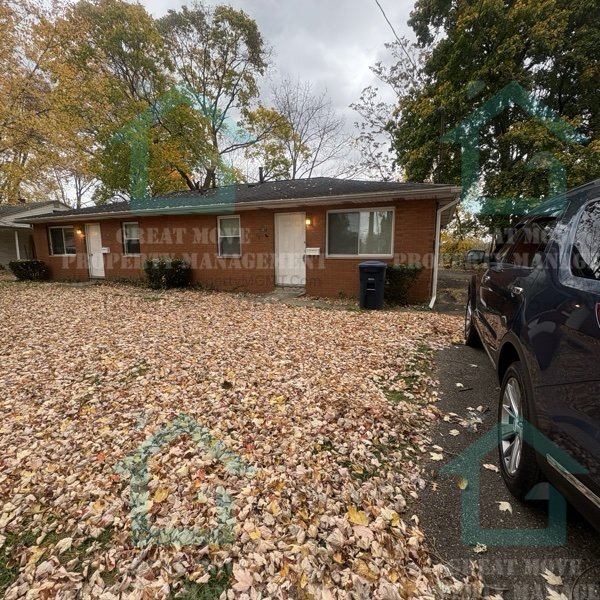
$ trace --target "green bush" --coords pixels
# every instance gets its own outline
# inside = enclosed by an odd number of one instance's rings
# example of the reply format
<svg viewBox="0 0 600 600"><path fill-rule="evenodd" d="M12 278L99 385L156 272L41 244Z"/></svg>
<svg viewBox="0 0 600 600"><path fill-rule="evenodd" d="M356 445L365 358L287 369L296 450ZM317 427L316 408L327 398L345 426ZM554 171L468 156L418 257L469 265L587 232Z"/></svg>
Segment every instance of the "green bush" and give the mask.
<svg viewBox="0 0 600 600"><path fill-rule="evenodd" d="M384 295L386 303L393 305L404 305L408 304L408 294L423 269L422 265L417 263L409 265L397 265L387 266L386 273L385 291Z"/></svg>
<svg viewBox="0 0 600 600"><path fill-rule="evenodd" d="M49 277L49 269L43 261L35 260L18 260L9 262L9 267L18 280L34 280L32 281L47 280Z"/></svg>
<svg viewBox="0 0 600 600"><path fill-rule="evenodd" d="M149 287L153 289L183 288L189 286L191 282L191 267L189 263L181 259L158 258L146 260L144 267L148 282Z"/></svg>

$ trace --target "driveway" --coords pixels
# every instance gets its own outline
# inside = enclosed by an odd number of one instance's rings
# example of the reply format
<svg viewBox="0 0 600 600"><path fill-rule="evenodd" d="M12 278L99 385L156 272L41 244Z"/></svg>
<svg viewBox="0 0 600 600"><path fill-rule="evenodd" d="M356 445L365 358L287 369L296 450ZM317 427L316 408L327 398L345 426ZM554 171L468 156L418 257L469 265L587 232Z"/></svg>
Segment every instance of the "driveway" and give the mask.
<svg viewBox="0 0 600 600"><path fill-rule="evenodd" d="M459 476L444 476L439 472L444 463L463 452L495 424L496 406L499 391L493 369L484 351L457 345L441 350L436 357L435 378L440 381L440 409L447 420L438 421L433 430L433 442L444 448L444 461L427 461L426 488L420 495L421 522L427 538L438 558L448 563L456 574L469 572L469 561L476 560L484 580L489 586L487 593L501 593L506 600L530 600L546 598L549 593L547 583L541 575L547 570L562 578L563 585L550 586L558 595L547 598L578 600L596 600L600 598L600 537L573 509L569 511L567 527L567 544L556 547L496 547L489 545L486 551L479 554L461 541L461 491L458 486ZM523 504L514 499L505 488L498 472L481 467L480 511L482 528L537 529L547 525L546 503ZM482 464L499 466L495 450L481 460ZM509 502L513 512L500 511L500 502Z"/></svg>

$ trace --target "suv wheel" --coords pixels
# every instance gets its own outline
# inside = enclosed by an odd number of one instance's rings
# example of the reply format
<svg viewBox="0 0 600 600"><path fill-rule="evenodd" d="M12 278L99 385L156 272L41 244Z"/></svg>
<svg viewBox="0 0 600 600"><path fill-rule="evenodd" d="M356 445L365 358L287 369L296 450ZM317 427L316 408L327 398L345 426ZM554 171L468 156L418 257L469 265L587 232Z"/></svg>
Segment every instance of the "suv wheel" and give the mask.
<svg viewBox="0 0 600 600"><path fill-rule="evenodd" d="M472 347L477 348L482 346L481 340L473 322L474 310L474 300L471 287L470 286L465 311L464 336L466 345Z"/></svg>
<svg viewBox="0 0 600 600"><path fill-rule="evenodd" d="M530 410L531 396L527 386L525 374L521 363L517 361L510 365L504 376L501 389L498 413L499 437L499 460L502 476L510 492L519 499L524 499L527 494L540 479L540 473L534 449L527 444L524 439L524 421L530 422Z"/></svg>

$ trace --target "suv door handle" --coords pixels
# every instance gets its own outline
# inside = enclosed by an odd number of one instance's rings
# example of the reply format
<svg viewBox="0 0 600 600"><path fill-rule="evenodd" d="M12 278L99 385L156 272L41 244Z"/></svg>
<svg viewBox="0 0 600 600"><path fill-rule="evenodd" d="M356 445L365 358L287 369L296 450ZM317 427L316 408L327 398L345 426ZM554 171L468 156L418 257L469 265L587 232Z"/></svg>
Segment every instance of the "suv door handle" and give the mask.
<svg viewBox="0 0 600 600"><path fill-rule="evenodd" d="M524 291L522 287L517 286L513 285L509 285L508 288L512 295L521 295L523 292Z"/></svg>

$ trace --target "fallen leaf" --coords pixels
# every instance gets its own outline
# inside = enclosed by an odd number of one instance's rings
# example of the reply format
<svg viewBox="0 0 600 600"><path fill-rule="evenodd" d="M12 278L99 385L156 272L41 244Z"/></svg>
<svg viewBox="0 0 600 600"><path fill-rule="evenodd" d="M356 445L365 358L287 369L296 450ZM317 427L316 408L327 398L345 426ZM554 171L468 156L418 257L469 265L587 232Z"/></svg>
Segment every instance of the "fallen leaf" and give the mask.
<svg viewBox="0 0 600 600"><path fill-rule="evenodd" d="M255 530L250 531L248 535L249 535L250 539L255 540L260 539L261 537L261 533L259 529L257 528L253 529Z"/></svg>
<svg viewBox="0 0 600 600"><path fill-rule="evenodd" d="M499 506L499 510L502 512L508 512L512 514L513 510L511 505L509 502L501 501L496 502Z"/></svg>
<svg viewBox="0 0 600 600"><path fill-rule="evenodd" d="M473 550L475 553L479 554L484 553L488 551L488 547L485 544L477 543Z"/></svg>
<svg viewBox="0 0 600 600"><path fill-rule="evenodd" d="M153 496L153 501L157 503L160 503L164 501L169 495L170 491L168 488L160 487L158 487Z"/></svg>
<svg viewBox="0 0 600 600"><path fill-rule="evenodd" d="M497 473L499 472L499 468L496 466L492 464L486 463L488 464L483 464L483 468L487 469L488 470L493 471Z"/></svg>
<svg viewBox="0 0 600 600"><path fill-rule="evenodd" d="M73 539L70 537L65 537L57 542L54 547L54 549L59 555L70 549L72 545Z"/></svg>
<svg viewBox="0 0 600 600"><path fill-rule="evenodd" d="M233 575L236 581L236 582L233 586L233 590L240 592L244 592L250 589L254 582L252 572L248 570L243 568L239 564L235 563L233 567Z"/></svg>
<svg viewBox="0 0 600 600"><path fill-rule="evenodd" d="M347 517L350 522L357 525L365 525L365 526L369 524L369 520L365 512L358 510L355 505L350 505L352 506L348 507Z"/></svg>
<svg viewBox="0 0 600 600"><path fill-rule="evenodd" d="M561 576L555 574L548 569L544 569L546 570L542 574L542 576L546 581L549 585L556 586L563 586L563 581Z"/></svg>
<svg viewBox="0 0 600 600"><path fill-rule="evenodd" d="M431 460L436 461L440 461L444 460L444 455L440 453L432 452L430 452L430 454Z"/></svg>

